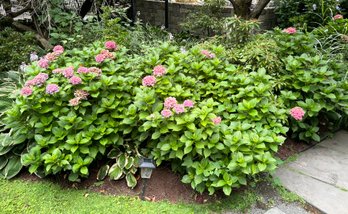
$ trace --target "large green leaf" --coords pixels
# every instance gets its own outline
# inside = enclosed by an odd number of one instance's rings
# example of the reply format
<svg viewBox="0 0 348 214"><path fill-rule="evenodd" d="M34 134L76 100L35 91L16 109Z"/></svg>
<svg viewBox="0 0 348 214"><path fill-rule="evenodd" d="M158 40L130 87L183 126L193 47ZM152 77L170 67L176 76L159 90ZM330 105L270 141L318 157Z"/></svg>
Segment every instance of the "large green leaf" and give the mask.
<svg viewBox="0 0 348 214"><path fill-rule="evenodd" d="M110 179L114 180L118 180L122 178L123 174L123 170L119 167L117 163L114 164L114 166L113 164L109 170L109 175Z"/></svg>
<svg viewBox="0 0 348 214"><path fill-rule="evenodd" d="M127 173L126 176L127 186L133 189L137 184L137 181L133 174L129 173Z"/></svg>
<svg viewBox="0 0 348 214"><path fill-rule="evenodd" d="M105 165L101 167L98 172L97 176L97 180L102 181L100 180L104 180L108 173L110 167L108 166L110 165Z"/></svg>
<svg viewBox="0 0 348 214"><path fill-rule="evenodd" d="M19 173L23 166L21 163L20 158L19 156L14 156L10 158L7 164L3 170L4 177L8 179L10 179L17 175Z"/></svg>

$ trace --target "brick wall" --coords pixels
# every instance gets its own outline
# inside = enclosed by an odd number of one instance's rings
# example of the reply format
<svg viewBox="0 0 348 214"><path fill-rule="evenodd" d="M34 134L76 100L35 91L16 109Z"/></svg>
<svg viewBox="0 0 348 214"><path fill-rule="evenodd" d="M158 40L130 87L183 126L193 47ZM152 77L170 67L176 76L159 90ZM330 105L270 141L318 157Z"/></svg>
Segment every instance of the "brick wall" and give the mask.
<svg viewBox="0 0 348 214"><path fill-rule="evenodd" d="M136 0L136 10L140 12L140 18L143 22L158 26L164 26L165 21L165 12L164 1L146 0ZM197 4L188 4L182 3L170 2L169 5L168 15L169 17L169 30L173 32L179 32L181 28L180 27L180 23L185 21L185 18L189 15L187 14L193 13L198 10L201 5ZM260 20L262 29L269 29L275 26L275 15L272 7L267 7L263 12L259 19ZM223 11L223 15L227 17L233 15L233 10L232 6L226 6Z"/></svg>

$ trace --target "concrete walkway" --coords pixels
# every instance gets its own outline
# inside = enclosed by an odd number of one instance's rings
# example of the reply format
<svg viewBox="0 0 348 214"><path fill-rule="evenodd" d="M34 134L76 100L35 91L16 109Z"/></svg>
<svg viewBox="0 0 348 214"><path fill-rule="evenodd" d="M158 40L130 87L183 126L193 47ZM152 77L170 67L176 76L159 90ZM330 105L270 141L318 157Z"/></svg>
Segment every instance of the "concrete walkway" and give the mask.
<svg viewBox="0 0 348 214"><path fill-rule="evenodd" d="M314 147L300 154L297 160L293 162L285 164L278 169L275 176L279 178L282 184L289 190L297 194L303 198L309 203L316 207L324 213L333 214L348 214L348 132L344 131L337 132L333 139L328 139L320 143Z"/></svg>

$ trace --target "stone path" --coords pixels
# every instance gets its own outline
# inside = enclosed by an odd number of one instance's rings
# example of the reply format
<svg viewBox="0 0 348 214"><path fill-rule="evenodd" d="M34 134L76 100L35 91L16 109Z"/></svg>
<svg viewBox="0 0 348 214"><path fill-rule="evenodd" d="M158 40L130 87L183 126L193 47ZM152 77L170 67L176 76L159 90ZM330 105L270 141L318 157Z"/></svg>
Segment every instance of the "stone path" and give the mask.
<svg viewBox="0 0 348 214"><path fill-rule="evenodd" d="M303 198L309 203L316 207L324 213L333 214L348 214L348 131L341 131L336 133L333 139L328 139L320 143L314 147L300 154L297 160L293 162L285 164L278 169L275 176L279 178L282 184L289 190L297 194Z"/></svg>

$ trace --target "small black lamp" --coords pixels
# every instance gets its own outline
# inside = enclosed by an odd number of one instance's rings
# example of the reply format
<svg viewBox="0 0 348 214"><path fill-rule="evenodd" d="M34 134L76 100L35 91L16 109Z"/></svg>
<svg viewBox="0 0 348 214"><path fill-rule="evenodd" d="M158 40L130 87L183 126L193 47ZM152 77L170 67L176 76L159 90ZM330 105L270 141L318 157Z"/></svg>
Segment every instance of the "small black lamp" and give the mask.
<svg viewBox="0 0 348 214"><path fill-rule="evenodd" d="M139 167L141 170L141 178L144 179L143 185L142 196L141 194L141 199L144 200L144 198L146 187L147 180L151 178L152 172L156 167L152 159L146 158L142 158L140 163Z"/></svg>

